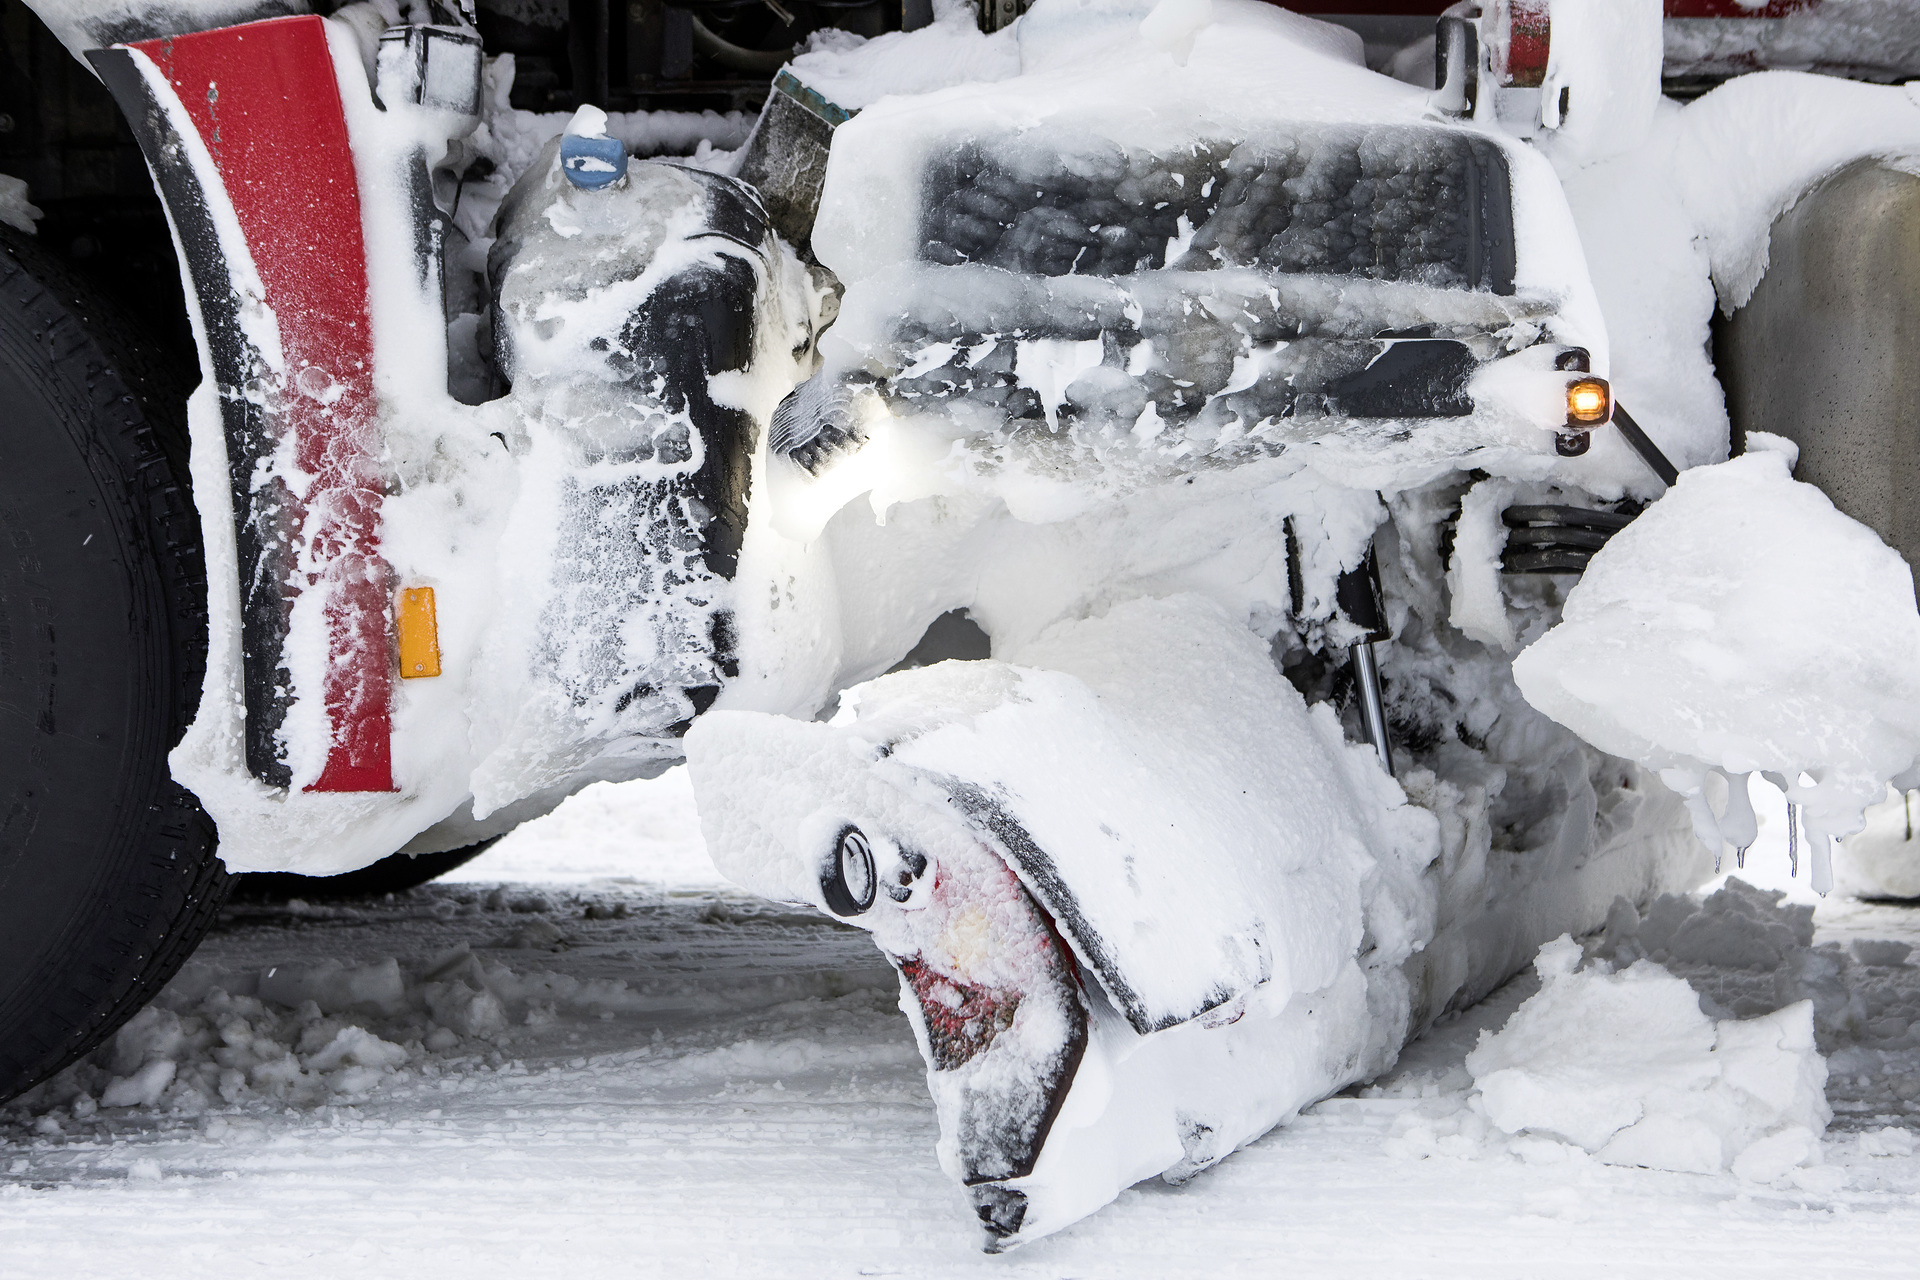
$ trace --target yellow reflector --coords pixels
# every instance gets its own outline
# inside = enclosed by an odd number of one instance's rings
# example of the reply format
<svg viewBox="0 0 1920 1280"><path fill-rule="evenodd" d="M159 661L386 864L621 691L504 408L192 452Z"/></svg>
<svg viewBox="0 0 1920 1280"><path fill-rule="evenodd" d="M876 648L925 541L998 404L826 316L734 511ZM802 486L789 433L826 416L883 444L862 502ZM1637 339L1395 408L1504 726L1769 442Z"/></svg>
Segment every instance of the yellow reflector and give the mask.
<svg viewBox="0 0 1920 1280"><path fill-rule="evenodd" d="M438 641L434 589L430 587L404 589L400 594L397 622L400 673L403 678L438 677L441 673L441 656Z"/></svg>
<svg viewBox="0 0 1920 1280"><path fill-rule="evenodd" d="M1568 420L1570 424L1600 424L1610 417L1610 390L1607 382L1597 378L1584 378L1569 384L1567 392Z"/></svg>

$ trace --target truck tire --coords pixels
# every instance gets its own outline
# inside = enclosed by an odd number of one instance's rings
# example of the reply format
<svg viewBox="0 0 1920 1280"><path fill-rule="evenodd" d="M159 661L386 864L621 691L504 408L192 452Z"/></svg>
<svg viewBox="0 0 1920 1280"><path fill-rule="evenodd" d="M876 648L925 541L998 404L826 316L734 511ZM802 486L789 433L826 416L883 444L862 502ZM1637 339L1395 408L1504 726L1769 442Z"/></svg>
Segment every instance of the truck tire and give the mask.
<svg viewBox="0 0 1920 1280"><path fill-rule="evenodd" d="M414 889L472 860L494 844L494 838L461 849L417 855L396 853L359 870L332 876L305 876L286 872L250 873L238 877L232 895L234 901L261 902L284 902L292 899L311 900L336 900L375 897Z"/></svg>
<svg viewBox="0 0 1920 1280"><path fill-rule="evenodd" d="M217 855L215 826L192 795L171 780L166 757L194 712L206 659L206 582L198 525L186 479L182 377L35 245L0 237L0 418L5 421L0 471L0 1101L41 1082L103 1041L166 983L212 924L230 881Z"/></svg>

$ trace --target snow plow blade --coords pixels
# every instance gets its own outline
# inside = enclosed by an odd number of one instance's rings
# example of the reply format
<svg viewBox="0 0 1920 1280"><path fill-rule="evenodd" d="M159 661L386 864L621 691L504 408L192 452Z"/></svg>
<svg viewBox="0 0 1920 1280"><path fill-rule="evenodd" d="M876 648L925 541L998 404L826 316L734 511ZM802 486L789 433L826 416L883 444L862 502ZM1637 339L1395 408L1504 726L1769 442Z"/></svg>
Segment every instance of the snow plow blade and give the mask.
<svg viewBox="0 0 1920 1280"><path fill-rule="evenodd" d="M993 1252L1051 1233L1095 1210L1141 1177L1190 1177L1323 1093L1373 1069L1366 1013L1371 983L1403 984L1392 955L1378 950L1361 968L1362 880L1375 861L1403 863L1428 829L1411 809L1396 834L1363 819L1393 788L1364 748L1348 748L1330 717L1315 717L1277 674L1255 637L1198 599L1135 602L1032 647L1020 662L944 663L864 685L859 721L831 726L748 712L713 711L686 740L708 844L724 874L761 894L812 903L869 932L897 970L941 1123L940 1163L966 1190ZM1218 722L1195 710L1216 678L1248 696L1244 711ZM1234 834L1263 831L1256 849Z"/></svg>

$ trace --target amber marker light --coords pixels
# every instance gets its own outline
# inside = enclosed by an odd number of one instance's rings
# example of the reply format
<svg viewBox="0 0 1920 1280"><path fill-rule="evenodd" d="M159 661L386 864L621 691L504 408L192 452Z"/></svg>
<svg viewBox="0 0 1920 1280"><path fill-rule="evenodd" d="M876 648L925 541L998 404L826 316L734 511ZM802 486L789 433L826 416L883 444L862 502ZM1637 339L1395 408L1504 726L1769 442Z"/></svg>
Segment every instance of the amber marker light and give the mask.
<svg viewBox="0 0 1920 1280"><path fill-rule="evenodd" d="M1572 427L1592 427L1606 422L1611 414L1610 386L1604 379L1588 377L1579 379L1569 384L1567 390L1567 426Z"/></svg>
<svg viewBox="0 0 1920 1280"><path fill-rule="evenodd" d="M403 678L438 677L441 673L441 655L438 639L434 589L430 587L407 588L400 593L396 615L400 673Z"/></svg>

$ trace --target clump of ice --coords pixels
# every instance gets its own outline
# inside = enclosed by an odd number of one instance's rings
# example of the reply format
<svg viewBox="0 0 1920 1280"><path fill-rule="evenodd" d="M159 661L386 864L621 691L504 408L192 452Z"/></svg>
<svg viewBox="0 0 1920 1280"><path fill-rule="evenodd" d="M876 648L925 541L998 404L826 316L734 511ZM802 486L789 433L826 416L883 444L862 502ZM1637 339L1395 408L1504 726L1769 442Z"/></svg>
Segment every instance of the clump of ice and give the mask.
<svg viewBox="0 0 1920 1280"><path fill-rule="evenodd" d="M1647 959L1615 971L1600 962L1581 969L1581 948L1569 937L1543 946L1535 965L1543 988L1520 1007L1498 1033L1486 1034L1465 1061L1479 1091L1475 1106L1506 1134L1542 1134L1577 1145L1604 1162L1700 1173L1731 1171L1743 1179L1770 1182L1819 1159L1819 1139L1832 1115L1823 1093L1828 1070L1814 1044L1812 1003L1804 1000L1753 1020L1714 1020L1701 1011L1699 998L1688 984Z"/></svg>
<svg viewBox="0 0 1920 1280"><path fill-rule="evenodd" d="M1669 493L1608 543L1567 597L1563 621L1514 660L1514 678L1529 702L1601 749L1660 770L1666 783L1689 798L1700 835L1710 848L1751 844L1756 831L1743 776L1760 770L1803 808L1815 852L1814 886L1824 892L1826 838L1860 828L1863 811L1920 755L1920 621L1909 567L1869 529L1839 512L1819 489L1790 478L1790 458L1756 438L1754 451L1722 464L1689 470Z"/></svg>

